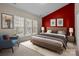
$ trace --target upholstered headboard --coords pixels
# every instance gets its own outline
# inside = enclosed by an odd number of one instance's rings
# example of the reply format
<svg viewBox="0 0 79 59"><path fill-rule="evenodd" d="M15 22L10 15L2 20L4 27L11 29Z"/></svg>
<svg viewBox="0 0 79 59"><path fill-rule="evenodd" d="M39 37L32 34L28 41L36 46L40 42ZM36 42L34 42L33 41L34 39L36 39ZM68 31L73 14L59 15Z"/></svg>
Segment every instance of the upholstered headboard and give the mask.
<svg viewBox="0 0 79 59"><path fill-rule="evenodd" d="M47 30L51 30L55 32L56 31L61 31L59 30L64 31L67 33L67 28L65 27L48 27Z"/></svg>

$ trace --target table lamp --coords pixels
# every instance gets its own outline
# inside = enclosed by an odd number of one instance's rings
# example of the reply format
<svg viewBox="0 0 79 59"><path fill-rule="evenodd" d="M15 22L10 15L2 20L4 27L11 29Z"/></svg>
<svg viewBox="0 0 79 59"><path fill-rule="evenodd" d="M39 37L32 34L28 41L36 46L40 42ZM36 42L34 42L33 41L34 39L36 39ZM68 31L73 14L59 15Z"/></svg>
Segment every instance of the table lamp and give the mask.
<svg viewBox="0 0 79 59"><path fill-rule="evenodd" d="M73 28L69 28L70 37L71 35L72 37L73 32Z"/></svg>
<svg viewBox="0 0 79 59"><path fill-rule="evenodd" d="M44 33L44 27L41 27L42 33Z"/></svg>

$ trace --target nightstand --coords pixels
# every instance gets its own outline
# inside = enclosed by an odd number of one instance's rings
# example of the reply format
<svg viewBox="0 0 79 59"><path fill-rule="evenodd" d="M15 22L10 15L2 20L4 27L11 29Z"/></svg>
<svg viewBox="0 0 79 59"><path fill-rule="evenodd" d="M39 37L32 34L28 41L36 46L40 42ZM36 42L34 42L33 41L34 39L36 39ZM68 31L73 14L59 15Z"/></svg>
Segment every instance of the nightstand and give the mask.
<svg viewBox="0 0 79 59"><path fill-rule="evenodd" d="M74 36L67 36L68 41L70 42L74 42L75 40Z"/></svg>

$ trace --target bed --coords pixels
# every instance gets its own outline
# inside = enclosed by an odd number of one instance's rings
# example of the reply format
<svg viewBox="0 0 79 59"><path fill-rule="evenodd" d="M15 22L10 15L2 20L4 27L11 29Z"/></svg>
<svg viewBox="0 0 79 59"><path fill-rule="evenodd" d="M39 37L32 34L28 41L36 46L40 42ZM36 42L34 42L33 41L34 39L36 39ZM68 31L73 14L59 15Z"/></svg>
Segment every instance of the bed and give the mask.
<svg viewBox="0 0 79 59"><path fill-rule="evenodd" d="M63 27L62 28L56 27L57 28L52 27L47 29L48 31L49 29L53 31L53 33L48 33L46 32L47 33L42 33L38 35L32 36L31 41L33 44L43 47L58 53L62 53L65 48L66 50L67 42L66 36L67 30L67 28ZM54 33L56 31L60 31L61 30L65 32L65 34ZM55 31L54 32L54 30L55 30Z"/></svg>

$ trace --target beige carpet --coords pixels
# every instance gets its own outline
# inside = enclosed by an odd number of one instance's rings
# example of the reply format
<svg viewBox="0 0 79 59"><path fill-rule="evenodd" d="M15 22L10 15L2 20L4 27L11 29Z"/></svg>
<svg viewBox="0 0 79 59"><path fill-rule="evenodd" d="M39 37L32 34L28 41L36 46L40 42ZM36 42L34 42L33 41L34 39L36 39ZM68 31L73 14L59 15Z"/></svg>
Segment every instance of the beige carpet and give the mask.
<svg viewBox="0 0 79 59"><path fill-rule="evenodd" d="M17 46L12 47L14 48L14 52L13 54L11 49L4 49L1 51L0 52L0 56L43 56L43 55L33 50L28 48L23 45L19 45L19 47Z"/></svg>
<svg viewBox="0 0 79 59"><path fill-rule="evenodd" d="M70 43L67 44L67 49L62 52L64 53L60 54L56 53L52 51L48 50L44 48L42 48L31 43L30 41L31 40L20 43L21 45L25 45L24 46L36 51L37 52L45 56L75 56L76 54L76 50L75 52L76 48L75 50L76 46L74 44Z"/></svg>

